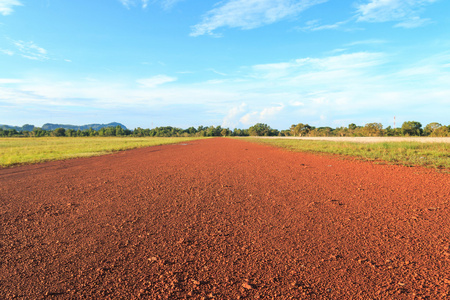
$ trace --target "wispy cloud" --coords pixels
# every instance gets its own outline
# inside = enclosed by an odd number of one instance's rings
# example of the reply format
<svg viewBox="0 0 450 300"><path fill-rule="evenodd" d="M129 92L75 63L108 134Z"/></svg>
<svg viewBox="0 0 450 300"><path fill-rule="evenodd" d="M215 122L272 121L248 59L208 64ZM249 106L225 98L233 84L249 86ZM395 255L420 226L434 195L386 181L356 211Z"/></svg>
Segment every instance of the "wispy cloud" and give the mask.
<svg viewBox="0 0 450 300"><path fill-rule="evenodd" d="M137 80L137 81L142 87L149 88L154 88L160 85L167 83L173 82L177 80L177 78L164 75L158 75L148 78L146 78Z"/></svg>
<svg viewBox="0 0 450 300"><path fill-rule="evenodd" d="M421 19L419 15L425 6L430 5L438 0L370 0L368 3L357 5L357 20L361 22L384 22L393 21L400 22L396 25L397 27L412 28L421 26L431 21L428 19Z"/></svg>
<svg viewBox="0 0 450 300"><path fill-rule="evenodd" d="M304 27L300 28L302 30L307 31L311 31L330 30L334 30L342 28L343 26L351 21L351 19L343 21L342 21L331 24L322 25L319 20L314 20L308 21Z"/></svg>
<svg viewBox="0 0 450 300"><path fill-rule="evenodd" d="M208 69L208 71L210 71L216 74L223 76L227 76L227 74L216 70L212 68Z"/></svg>
<svg viewBox="0 0 450 300"><path fill-rule="evenodd" d="M165 75L160 75L148 78L116 81L98 79L71 80L58 77L46 78L38 72L33 78L11 79L0 79L0 106L9 107L8 112L20 111L24 107L34 107L45 111L59 110L58 115L76 115L81 118L89 111L94 110L120 117L126 109L134 116L129 121L138 126L150 126L149 120L159 124L180 126L205 125L245 128L259 122L266 123L276 129L287 129L291 124L300 122L318 126L345 126L352 122L363 125L369 122L380 122L387 126L393 116L405 111L406 107L419 109L424 122L448 120L448 112L441 107L450 107L450 79L450 52L438 53L433 56L427 55L421 60L416 59L402 65L391 66L397 59L394 54L379 52L355 52L316 57L305 57L278 63L244 66L228 74L227 79L208 86L204 81L185 84L179 79ZM18 114L13 118L0 109L0 118L18 119ZM136 81L143 87L136 89ZM202 120L198 122L201 109ZM174 84L163 85L170 82Z"/></svg>
<svg viewBox="0 0 450 300"><path fill-rule="evenodd" d="M47 54L47 50L41 47L40 47L33 42L32 41L28 42L20 41L21 40L17 41L13 41L14 46L17 48L20 53L22 57L33 60L41 60L39 61L47 60L48 58Z"/></svg>
<svg viewBox="0 0 450 300"><path fill-rule="evenodd" d="M328 1L326 0L228 0L223 4L209 11L203 18L202 22L192 27L191 36L198 36L208 34L213 35L215 30L221 27L225 27L247 29L252 29L276 22L290 17L294 17L310 7Z"/></svg>
<svg viewBox="0 0 450 300"><path fill-rule="evenodd" d="M386 40L376 39L369 39L365 40L362 40L349 43L345 44L345 46L350 46L367 45L375 45L386 44L387 42Z"/></svg>
<svg viewBox="0 0 450 300"><path fill-rule="evenodd" d="M11 14L13 11L13 7L16 6L21 6L23 5L20 1L16 0L0 0L0 14L5 15L5 16Z"/></svg>
<svg viewBox="0 0 450 300"><path fill-rule="evenodd" d="M304 58L293 60L289 62L285 62L273 64L264 64L252 66L252 75L255 78L270 80L285 78L288 82L295 79L296 77L306 75L305 77L311 76L311 79L316 80L315 77L333 77L337 72L344 73L348 75L357 73L362 70L366 70L371 67L377 66L383 64L386 60L384 53L370 52L355 52L355 53L336 55L323 58ZM338 80L343 77L336 77L336 80Z"/></svg>
<svg viewBox="0 0 450 300"><path fill-rule="evenodd" d="M120 3L126 7L129 8L130 6L135 4L134 0L119 0Z"/></svg>
<svg viewBox="0 0 450 300"><path fill-rule="evenodd" d="M149 0L120 0L118 1L127 8L130 9L130 7L134 6L139 5L144 9L147 8Z"/></svg>
<svg viewBox="0 0 450 300"><path fill-rule="evenodd" d="M178 3L183 1L185 0L161 0L161 5L164 9L168 10L175 6Z"/></svg>
<svg viewBox="0 0 450 300"><path fill-rule="evenodd" d="M134 6L139 6L143 8L141 9L145 9L148 7L149 3L159 3L163 9L169 10L170 9L178 3L185 0L161 0L157 1L143 0L120 0L118 1L127 8L129 9Z"/></svg>
<svg viewBox="0 0 450 300"><path fill-rule="evenodd" d="M20 83L23 81L19 79L1 78L0 78L0 84L13 84Z"/></svg>
<svg viewBox="0 0 450 300"><path fill-rule="evenodd" d="M7 54L5 55L13 56L14 54L14 52L10 50L6 49L0 49L0 53Z"/></svg>

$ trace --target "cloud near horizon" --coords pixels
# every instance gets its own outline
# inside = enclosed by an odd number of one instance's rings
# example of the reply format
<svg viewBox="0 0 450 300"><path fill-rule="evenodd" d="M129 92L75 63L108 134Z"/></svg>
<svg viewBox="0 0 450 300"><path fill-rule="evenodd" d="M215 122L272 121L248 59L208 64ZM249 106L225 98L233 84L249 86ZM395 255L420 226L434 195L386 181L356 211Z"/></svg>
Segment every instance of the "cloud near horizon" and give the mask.
<svg viewBox="0 0 450 300"><path fill-rule="evenodd" d="M205 15L200 23L192 27L191 36L213 35L215 30L221 27L225 27L247 29L254 29L265 25L274 23L287 18L296 16L305 10L315 5L329 1L327 0L229 0L222 4L211 10Z"/></svg>
<svg viewBox="0 0 450 300"><path fill-rule="evenodd" d="M450 79L449 53L442 53L418 62L413 62L400 69L395 68L381 76L377 69L388 67L395 58L380 52L356 52L322 57L306 57L284 62L243 67L230 74L231 79L212 85L199 82L187 85L178 82L166 88L165 83L179 81L174 77L159 75L127 82L95 81L74 81L51 78L19 79L0 79L0 107L37 107L49 110L72 111L75 106L79 112L105 109L112 114L120 115L123 110L132 111L136 116L148 112L157 124L185 127L196 125L220 125L233 128L246 128L259 122L269 124L272 128L286 129L293 123L300 122L318 126L345 126L352 122L363 125L367 122L380 122L388 126L387 120L377 118L381 111L389 111L389 115L400 112L407 106L419 107L423 115L438 121L445 117L445 111L437 108L450 106L450 90L448 83ZM203 124L196 124L199 109L211 117ZM148 117L135 118L127 127L143 126ZM142 86L139 90L135 88L136 82Z"/></svg>

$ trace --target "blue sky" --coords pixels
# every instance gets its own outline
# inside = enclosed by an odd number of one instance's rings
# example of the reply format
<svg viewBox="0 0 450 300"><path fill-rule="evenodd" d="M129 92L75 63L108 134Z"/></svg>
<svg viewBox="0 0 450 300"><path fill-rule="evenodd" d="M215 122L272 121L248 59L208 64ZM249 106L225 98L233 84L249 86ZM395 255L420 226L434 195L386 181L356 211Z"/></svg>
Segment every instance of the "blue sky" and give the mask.
<svg viewBox="0 0 450 300"><path fill-rule="evenodd" d="M21 125L27 123L40 126L47 122L79 125L93 123L121 122L129 128L165 126L186 127L204 125L245 128L260 122L281 130L301 122L316 126L346 127L350 122L362 125L373 121L392 126L395 115L398 127L404 121L418 121L425 125L431 122L450 123L450 0L233 0L211 1L187 0L0 0L0 124Z"/></svg>

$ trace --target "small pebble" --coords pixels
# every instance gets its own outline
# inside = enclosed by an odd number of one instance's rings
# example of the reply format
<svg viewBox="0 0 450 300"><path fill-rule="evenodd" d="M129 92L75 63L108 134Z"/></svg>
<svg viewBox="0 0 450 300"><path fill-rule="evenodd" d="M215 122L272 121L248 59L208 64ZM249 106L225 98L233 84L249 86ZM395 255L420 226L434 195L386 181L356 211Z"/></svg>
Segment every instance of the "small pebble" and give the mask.
<svg viewBox="0 0 450 300"><path fill-rule="evenodd" d="M246 282L245 281L242 285L243 288L248 289L252 289L252 286Z"/></svg>

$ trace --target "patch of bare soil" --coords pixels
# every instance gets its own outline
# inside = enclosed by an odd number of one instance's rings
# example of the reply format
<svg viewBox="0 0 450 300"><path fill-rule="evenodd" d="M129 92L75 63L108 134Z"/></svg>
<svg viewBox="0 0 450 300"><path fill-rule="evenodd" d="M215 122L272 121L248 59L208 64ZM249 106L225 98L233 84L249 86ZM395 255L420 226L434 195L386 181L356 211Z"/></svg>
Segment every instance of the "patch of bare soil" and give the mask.
<svg viewBox="0 0 450 300"><path fill-rule="evenodd" d="M427 169L375 164L292 152L232 139L219 138L191 142L186 145L169 145L127 151L100 157L76 159L0 170L0 299L318 299L447 299L450 295L450 175Z"/></svg>

